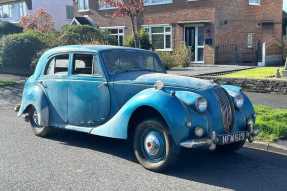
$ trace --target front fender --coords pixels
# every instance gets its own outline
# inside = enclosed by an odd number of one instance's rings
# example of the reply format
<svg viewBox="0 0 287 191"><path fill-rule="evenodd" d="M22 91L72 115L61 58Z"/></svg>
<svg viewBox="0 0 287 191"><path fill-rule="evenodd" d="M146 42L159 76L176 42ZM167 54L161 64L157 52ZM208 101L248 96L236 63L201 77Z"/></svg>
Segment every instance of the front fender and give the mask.
<svg viewBox="0 0 287 191"><path fill-rule="evenodd" d="M29 106L33 106L37 111L37 113L39 114L39 118L40 124L38 125L44 126L48 126L49 118L48 100L46 95L43 89L40 85L36 85L26 84L23 92L21 104L19 111L17 115L18 117L28 112L27 110Z"/></svg>
<svg viewBox="0 0 287 191"><path fill-rule="evenodd" d="M161 90L157 90L153 88L149 88L142 91L137 94L130 99L117 113L114 117L104 124L98 127L92 129L90 133L93 134L103 136L116 138L127 139L128 131L128 127L129 121L132 115L136 109L142 106L149 106L155 109L161 114L168 126L170 134L173 139L175 143L179 143L180 141L188 136L189 130L186 126L186 122L191 119L189 119L188 110L184 104L175 96L172 95L168 92Z"/></svg>

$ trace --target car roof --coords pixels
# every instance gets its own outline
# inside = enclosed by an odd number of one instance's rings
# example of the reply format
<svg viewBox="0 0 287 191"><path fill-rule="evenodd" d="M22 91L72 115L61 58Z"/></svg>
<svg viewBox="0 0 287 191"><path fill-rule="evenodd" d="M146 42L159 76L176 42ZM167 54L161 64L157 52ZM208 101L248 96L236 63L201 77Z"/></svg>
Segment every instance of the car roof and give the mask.
<svg viewBox="0 0 287 191"><path fill-rule="evenodd" d="M62 52L73 52L77 51L90 52L98 52L106 50L134 50L152 52L147 50L137 48L133 48L120 46L104 45L66 45L68 46L63 46L52 48L45 53L49 55Z"/></svg>

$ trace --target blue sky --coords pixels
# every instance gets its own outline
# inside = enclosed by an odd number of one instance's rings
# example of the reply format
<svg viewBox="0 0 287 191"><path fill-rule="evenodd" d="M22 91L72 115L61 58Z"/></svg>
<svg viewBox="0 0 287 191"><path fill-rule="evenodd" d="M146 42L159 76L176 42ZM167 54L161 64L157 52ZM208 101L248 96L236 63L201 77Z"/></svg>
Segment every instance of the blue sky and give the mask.
<svg viewBox="0 0 287 191"><path fill-rule="evenodd" d="M283 8L287 13L287 0L284 0L283 4Z"/></svg>

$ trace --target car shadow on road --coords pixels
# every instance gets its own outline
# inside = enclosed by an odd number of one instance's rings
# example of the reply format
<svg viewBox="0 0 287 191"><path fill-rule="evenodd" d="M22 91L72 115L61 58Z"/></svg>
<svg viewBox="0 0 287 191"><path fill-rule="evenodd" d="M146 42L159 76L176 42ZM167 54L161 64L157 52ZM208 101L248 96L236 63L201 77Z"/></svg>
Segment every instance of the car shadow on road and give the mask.
<svg viewBox="0 0 287 191"><path fill-rule="evenodd" d="M242 191L253 190L286 190L287 186L287 156L248 148L244 148L235 154L226 154L210 152L206 150L183 150L175 166L171 168L166 172L164 174L178 178L219 187L224 188ZM60 131L48 138L70 146L80 147L93 150L98 152L102 152L116 156L130 161L135 162L131 147L129 145L126 141L111 139L74 132L66 132Z"/></svg>

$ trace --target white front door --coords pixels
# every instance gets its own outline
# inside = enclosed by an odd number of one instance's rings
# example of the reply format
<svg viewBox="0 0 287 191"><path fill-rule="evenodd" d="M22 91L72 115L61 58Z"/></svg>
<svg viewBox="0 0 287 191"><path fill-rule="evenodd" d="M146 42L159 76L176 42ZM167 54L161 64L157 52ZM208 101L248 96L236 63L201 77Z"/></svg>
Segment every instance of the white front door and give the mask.
<svg viewBox="0 0 287 191"><path fill-rule="evenodd" d="M204 26L198 25L194 25L192 26L186 26L185 29L185 41L187 46L189 46L193 54L192 57L192 62L195 63L204 63Z"/></svg>

